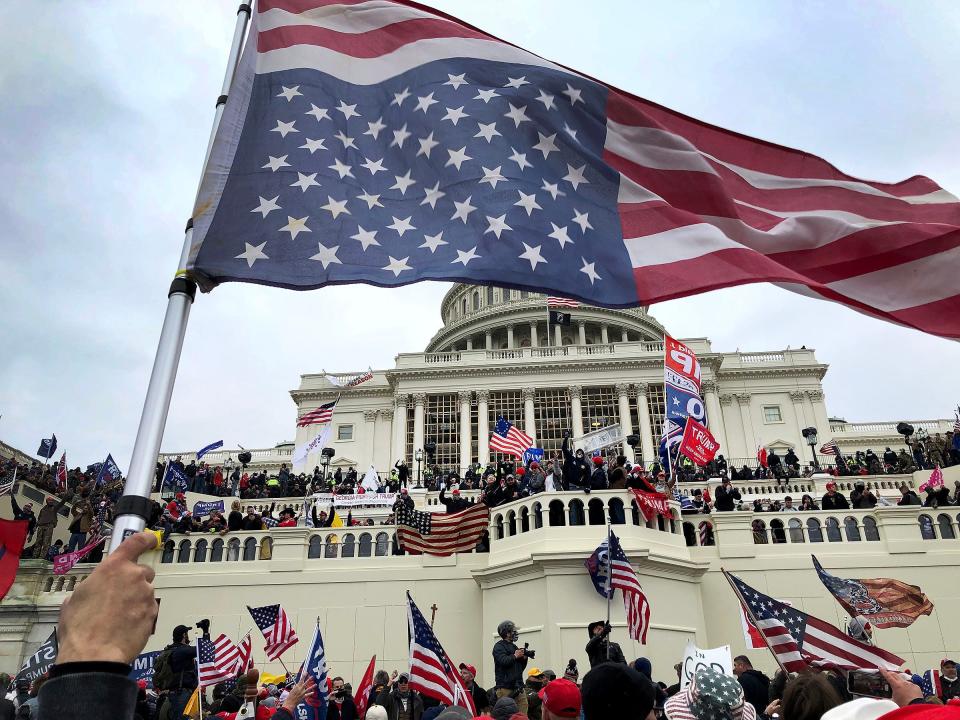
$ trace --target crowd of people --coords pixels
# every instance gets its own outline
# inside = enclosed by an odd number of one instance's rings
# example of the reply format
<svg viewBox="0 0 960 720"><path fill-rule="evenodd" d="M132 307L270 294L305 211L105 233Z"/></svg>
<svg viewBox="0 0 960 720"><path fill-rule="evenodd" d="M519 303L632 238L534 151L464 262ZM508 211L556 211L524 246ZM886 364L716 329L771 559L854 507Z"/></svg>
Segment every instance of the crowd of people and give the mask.
<svg viewBox="0 0 960 720"><path fill-rule="evenodd" d="M332 668L328 668L326 716L329 720L468 720L476 716L507 720L578 718L585 720L753 720L760 718L791 720L945 720L960 717L960 682L955 661L943 659L936 693L930 694L921 677L880 671L875 691L852 696L843 670L826 670L768 676L753 667L747 656L735 657L731 676L713 667L698 667L683 684L684 665L676 664L677 683L658 682L649 659L641 657L629 662L611 636L611 625L601 620L588 624L585 650L591 666L581 679L576 660L569 660L561 675L544 666L533 667L534 653L527 644L520 645L518 627L509 620L498 625L499 640L491 648L494 669L493 688L479 687L475 665L459 663L459 676L475 707L475 715L460 707L448 707L416 689L409 672L378 670L365 698ZM190 626L178 624L169 643L155 660L152 684L129 679L131 664L151 636L159 609L154 597L152 568L137 563L139 556L156 546L156 537L148 532L132 535L79 586L61 612L57 659L45 675L31 684L16 683L0 703L0 716L42 720L56 719L182 720L199 681ZM200 705L205 719L299 720L298 703L317 694L312 678L287 675L285 682L260 684L258 671L253 668L215 686ZM209 639L211 622L203 620L195 625ZM362 718L358 706L367 705Z"/></svg>

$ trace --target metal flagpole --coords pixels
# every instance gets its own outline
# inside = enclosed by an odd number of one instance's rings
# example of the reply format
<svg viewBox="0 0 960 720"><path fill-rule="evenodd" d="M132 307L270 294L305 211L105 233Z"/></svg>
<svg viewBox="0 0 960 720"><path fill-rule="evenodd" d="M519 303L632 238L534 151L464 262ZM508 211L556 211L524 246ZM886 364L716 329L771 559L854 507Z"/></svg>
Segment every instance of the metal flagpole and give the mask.
<svg viewBox="0 0 960 720"><path fill-rule="evenodd" d="M204 689L202 684L198 679L198 687L197 685L198 701L199 714L198 716L201 720L204 716L202 706L203 701ZM199 669L200 664L199 651L199 641L196 647L197 665Z"/></svg>
<svg viewBox="0 0 960 720"><path fill-rule="evenodd" d="M131 459L123 497L117 503L110 552L116 550L125 537L143 529L151 511L150 497L154 472L167 417L191 307L196 291L196 283L186 276L185 269L192 243L193 223L192 218L187 224L182 251L177 272L168 292L168 302ZM205 170L238 62L251 12L250 4L243 3L238 8L236 22L220 96L217 101L214 119L203 165Z"/></svg>
<svg viewBox="0 0 960 720"><path fill-rule="evenodd" d="M769 639L760 627L748 603L732 580L729 573L725 569L721 567L721 572L730 585L737 597L743 609L754 626L759 632L768 648L773 655L776 661L785 674L789 677L789 673L781 660L770 644Z"/></svg>
<svg viewBox="0 0 960 720"><path fill-rule="evenodd" d="M611 605L613 592L612 587L612 549L610 524L608 519L607 528L607 572L605 593L607 600L607 610L606 623L609 627L611 616ZM608 635L606 652L608 661L611 661L611 648L609 636ZM605 626L604 631L608 628Z"/></svg>

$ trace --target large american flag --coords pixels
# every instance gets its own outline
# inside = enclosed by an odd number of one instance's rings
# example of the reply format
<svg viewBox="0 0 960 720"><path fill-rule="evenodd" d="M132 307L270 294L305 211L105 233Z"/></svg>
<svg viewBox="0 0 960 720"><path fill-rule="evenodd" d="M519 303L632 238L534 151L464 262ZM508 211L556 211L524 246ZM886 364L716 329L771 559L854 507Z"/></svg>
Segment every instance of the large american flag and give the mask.
<svg viewBox="0 0 960 720"><path fill-rule="evenodd" d="M499 415L489 441L490 450L507 454L522 458L524 454L533 444L533 439L514 425Z"/></svg>
<svg viewBox="0 0 960 720"><path fill-rule="evenodd" d="M338 399L322 405L315 409L306 413L299 418L297 422L297 427L303 427L315 424L322 424L331 422L333 417L335 407L339 398Z"/></svg>
<svg viewBox="0 0 960 720"><path fill-rule="evenodd" d="M612 589L621 589L627 617L627 623L630 636L645 645L650 622L650 605L642 589L636 572L624 552L616 535L611 530L608 541L611 575L610 585Z"/></svg>
<svg viewBox="0 0 960 720"><path fill-rule="evenodd" d="M198 673L200 685L204 687L215 684L233 677L239 672L238 665L240 654L238 647L228 638L221 633L214 641L203 638L198 639L197 646Z"/></svg>
<svg viewBox="0 0 960 720"><path fill-rule="evenodd" d="M188 270L205 291L224 281L245 281L301 289L356 282L392 287L427 279L499 284L562 295L609 308L635 306L762 280L947 337L960 337L960 295L955 281L960 253L960 202L932 181L919 175L898 183L870 182L846 175L819 157L714 127L579 74L419 4L376 0L266 0L259 3L213 146L196 207Z"/></svg>
<svg viewBox="0 0 960 720"><path fill-rule="evenodd" d="M264 649L270 661L278 658L288 649L298 642L298 638L285 612L279 604L247 608L265 638L266 644Z"/></svg>
<svg viewBox="0 0 960 720"><path fill-rule="evenodd" d="M451 660L439 642L433 631L408 592L408 616L410 643L410 688L449 706L462 706L475 715L476 711L471 694L465 687L456 666Z"/></svg>
<svg viewBox="0 0 960 720"><path fill-rule="evenodd" d="M879 669L896 670L905 663L903 659L879 648L855 640L833 625L755 590L735 576L725 572L755 625L764 635L778 661L787 672L800 672L810 667L850 669Z"/></svg>
<svg viewBox="0 0 960 720"><path fill-rule="evenodd" d="M439 556L447 556L457 552L470 552L475 548L489 520L489 510L484 504L478 503L463 511L452 514L438 514L411 509L401 502L395 506L395 511L398 539L402 548L409 554L425 554Z"/></svg>

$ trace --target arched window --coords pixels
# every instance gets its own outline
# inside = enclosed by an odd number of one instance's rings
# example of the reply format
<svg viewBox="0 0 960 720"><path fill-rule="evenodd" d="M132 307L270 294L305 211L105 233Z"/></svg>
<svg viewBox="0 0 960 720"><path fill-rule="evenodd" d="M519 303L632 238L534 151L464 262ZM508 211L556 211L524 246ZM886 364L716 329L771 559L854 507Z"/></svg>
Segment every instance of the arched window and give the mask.
<svg viewBox="0 0 960 720"><path fill-rule="evenodd" d="M495 537L499 540L504 538L504 523L502 514L497 514L494 519Z"/></svg>
<svg viewBox="0 0 960 720"><path fill-rule="evenodd" d="M752 522L752 531L755 544L766 544L769 542L765 523L759 519L754 519Z"/></svg>
<svg viewBox="0 0 960 720"><path fill-rule="evenodd" d="M466 315L468 306L466 297L465 296L462 300L461 307L461 315Z"/></svg>
<svg viewBox="0 0 960 720"><path fill-rule="evenodd" d="M940 514L937 519L937 521L939 532L940 539L955 539L955 535L950 516L946 514Z"/></svg>
<svg viewBox="0 0 960 720"><path fill-rule="evenodd" d="M786 543L786 539L783 522L779 519L773 519L770 523L772 542L776 544L782 544Z"/></svg>
<svg viewBox="0 0 960 720"><path fill-rule="evenodd" d="M341 557L348 558L354 557L356 552L356 538L352 533L348 533L343 537L342 546Z"/></svg>
<svg viewBox="0 0 960 720"><path fill-rule="evenodd" d="M584 507L583 502L578 499L572 499L569 504L569 524L572 526L580 526L585 524Z"/></svg>
<svg viewBox="0 0 960 720"><path fill-rule="evenodd" d="M204 538L197 541L194 554L194 562L205 562L208 546L208 542Z"/></svg>
<svg viewBox="0 0 960 720"><path fill-rule="evenodd" d="M810 543L818 543L823 542L823 534L821 525L818 519L814 518L807 518L807 530Z"/></svg>
<svg viewBox="0 0 960 720"><path fill-rule="evenodd" d="M929 515L924 514L919 516L918 520L919 522L922 540L932 540L936 539L936 534L933 521Z"/></svg>
<svg viewBox="0 0 960 720"><path fill-rule="evenodd" d="M528 508L524 506L520 508L519 514L520 518L520 533L526 533L530 531L530 513Z"/></svg>
<svg viewBox="0 0 960 720"><path fill-rule="evenodd" d="M362 533L359 538L359 557L370 557L372 554L372 536L368 533Z"/></svg>
<svg viewBox="0 0 960 720"><path fill-rule="evenodd" d="M696 531L692 522L686 521L682 525L685 543L688 547L696 546L697 542Z"/></svg>
<svg viewBox="0 0 960 720"><path fill-rule="evenodd" d="M191 554L192 544L189 540L184 540L180 542L177 555L177 563L189 563Z"/></svg>
<svg viewBox="0 0 960 720"><path fill-rule="evenodd" d="M588 521L590 525L606 525L606 519L604 511L604 504L602 500L598 498L592 498L588 504Z"/></svg>
<svg viewBox="0 0 960 720"><path fill-rule="evenodd" d="M308 548L308 559L314 559L322 557L322 536L315 535L310 538Z"/></svg>
<svg viewBox="0 0 960 720"><path fill-rule="evenodd" d="M243 561L251 561L257 559L257 550L258 544L256 538L250 537L245 540L243 544Z"/></svg>
<svg viewBox="0 0 960 720"><path fill-rule="evenodd" d="M486 303L489 307L494 304L494 290L493 286L486 286Z"/></svg>
<svg viewBox="0 0 960 720"><path fill-rule="evenodd" d="M839 521L833 516L826 518L825 522L827 538L829 542L840 542L842 539Z"/></svg>
<svg viewBox="0 0 960 720"><path fill-rule="evenodd" d="M172 540L168 540L164 545L164 547L161 559L161 563L172 563L173 561L175 550L175 544Z"/></svg>
<svg viewBox="0 0 960 720"><path fill-rule="evenodd" d="M473 310L476 311L480 309L480 295L479 291L474 291L473 296Z"/></svg>
<svg viewBox="0 0 960 720"><path fill-rule="evenodd" d="M529 294L527 290L521 290L520 293L520 300L527 299Z"/></svg>
<svg viewBox="0 0 960 720"><path fill-rule="evenodd" d="M700 521L698 528L698 538L700 546L715 546L714 531L713 525L707 521Z"/></svg>
<svg viewBox="0 0 960 720"><path fill-rule="evenodd" d="M508 536L515 536L517 533L517 528L516 515L515 511L511 510L507 512L506 519L507 529L506 531Z"/></svg>
<svg viewBox="0 0 960 720"><path fill-rule="evenodd" d="M611 498L608 505L611 525L621 525L626 523L623 499L619 498Z"/></svg>
<svg viewBox="0 0 960 720"><path fill-rule="evenodd" d="M385 532L381 532L377 534L376 541L375 554L378 556L387 556L389 552L390 536Z"/></svg>
<svg viewBox="0 0 960 720"><path fill-rule="evenodd" d="M339 539L337 535L331 533L326 536L324 554L325 558L336 558L338 555L338 543Z"/></svg>
<svg viewBox="0 0 960 720"><path fill-rule="evenodd" d="M864 518L863 526L864 524L864 536L867 541L879 541L880 539L879 532L876 520L870 516Z"/></svg>
<svg viewBox="0 0 960 720"><path fill-rule="evenodd" d="M223 559L224 541L221 539L215 539L211 547L211 553L210 562L221 562Z"/></svg>
<svg viewBox="0 0 960 720"><path fill-rule="evenodd" d="M804 543L803 523L798 518L793 518L788 521L788 528L789 538L791 543Z"/></svg>
<svg viewBox="0 0 960 720"><path fill-rule="evenodd" d="M240 539L234 538L227 543L226 561L237 561L240 557Z"/></svg>
<svg viewBox="0 0 960 720"><path fill-rule="evenodd" d="M862 540L859 527L856 517L848 516L844 520L844 527L847 541L852 542L858 542Z"/></svg>
<svg viewBox="0 0 960 720"><path fill-rule="evenodd" d="M532 513L534 521L534 529L539 529L543 527L542 505L538 502L535 502L532 507Z"/></svg>
<svg viewBox="0 0 960 720"><path fill-rule="evenodd" d="M565 512L564 503L560 500L554 500L549 503L549 525L552 527L565 525Z"/></svg>
<svg viewBox="0 0 960 720"><path fill-rule="evenodd" d="M272 557L272 546L273 542L271 537L263 537L260 543L260 548L259 559L264 560L270 560Z"/></svg>

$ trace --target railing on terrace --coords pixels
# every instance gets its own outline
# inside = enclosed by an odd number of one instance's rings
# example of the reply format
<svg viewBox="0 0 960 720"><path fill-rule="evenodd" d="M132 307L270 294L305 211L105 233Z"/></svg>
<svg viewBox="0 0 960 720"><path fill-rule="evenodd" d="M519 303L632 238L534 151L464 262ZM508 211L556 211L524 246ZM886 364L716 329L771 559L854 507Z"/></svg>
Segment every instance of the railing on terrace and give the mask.
<svg viewBox="0 0 960 720"><path fill-rule="evenodd" d="M872 434L882 433L894 436L899 434L896 429L898 422L862 422L858 423L830 423L830 430L831 434L845 434L849 433ZM925 420L923 421L908 421L916 431L921 429L933 434L945 432L952 429L952 420Z"/></svg>

